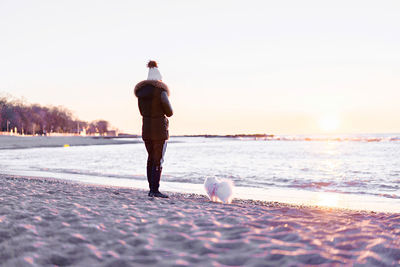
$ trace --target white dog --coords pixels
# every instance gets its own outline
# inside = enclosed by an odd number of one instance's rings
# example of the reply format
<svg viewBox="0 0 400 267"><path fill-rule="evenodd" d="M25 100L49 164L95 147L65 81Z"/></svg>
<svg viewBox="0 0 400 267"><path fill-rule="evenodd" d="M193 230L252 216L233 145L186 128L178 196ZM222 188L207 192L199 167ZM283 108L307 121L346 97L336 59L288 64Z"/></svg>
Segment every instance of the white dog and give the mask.
<svg viewBox="0 0 400 267"><path fill-rule="evenodd" d="M204 185L205 189L211 201L218 202L218 200L223 202L224 203L231 203L233 196L233 182L229 180L221 180L221 181L216 178L212 177L207 177L204 183Z"/></svg>

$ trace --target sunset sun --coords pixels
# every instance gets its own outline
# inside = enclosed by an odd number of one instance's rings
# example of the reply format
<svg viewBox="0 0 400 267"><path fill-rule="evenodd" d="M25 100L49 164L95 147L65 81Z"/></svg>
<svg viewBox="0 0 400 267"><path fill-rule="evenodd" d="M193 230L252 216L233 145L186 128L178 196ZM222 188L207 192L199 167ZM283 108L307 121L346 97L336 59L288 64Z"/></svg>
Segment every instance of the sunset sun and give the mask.
<svg viewBox="0 0 400 267"><path fill-rule="evenodd" d="M325 132L329 132L334 131L338 129L340 124L340 120L338 116L336 115L326 115L322 117L321 117L319 121L319 126L321 130Z"/></svg>

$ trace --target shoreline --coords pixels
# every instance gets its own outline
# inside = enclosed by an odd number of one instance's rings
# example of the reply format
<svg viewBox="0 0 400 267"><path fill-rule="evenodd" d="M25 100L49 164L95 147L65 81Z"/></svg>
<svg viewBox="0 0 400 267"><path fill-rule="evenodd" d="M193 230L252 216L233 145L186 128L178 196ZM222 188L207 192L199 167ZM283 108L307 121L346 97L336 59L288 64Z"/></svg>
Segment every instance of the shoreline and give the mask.
<svg viewBox="0 0 400 267"><path fill-rule="evenodd" d="M24 177L0 174L0 200L3 204L0 209L0 261L7 265L33 266L37 265L84 266L92 265L111 266L132 266L159 265L167 266L244 265L248 266L285 265L351 265L356 264L379 265L400 265L400 214L312 207L250 200L234 200L232 204L211 203L204 195L171 193L169 199L147 198L147 190L79 183L49 178Z"/></svg>
<svg viewBox="0 0 400 267"><path fill-rule="evenodd" d="M393 215L400 214L400 212L382 211L356 209L342 208L344 207L314 205L304 204L288 203L272 200L262 200L247 198L240 198L234 197L231 204L227 204L216 202L215 204L225 205L240 204L248 205L271 206L276 205L283 207L298 209L312 209L324 211L356 213L375 214L384 214ZM82 181L69 179L62 179L49 177L29 176L10 174L5 174L0 172L0 179L18 179L30 181L34 181L46 183L63 184L74 186L101 188L112 190L131 190L136 193L140 193L147 197L148 189L138 187L138 188L120 185L116 185L102 184ZM169 195L172 195L179 198L187 198L200 199L211 202L207 196L206 192L202 193L184 192L169 189L160 188L160 191L164 192Z"/></svg>
<svg viewBox="0 0 400 267"><path fill-rule="evenodd" d="M68 146L80 146L103 145L132 144L142 143L141 138L132 138L132 140L125 140L109 138L96 137L88 136L86 137L80 136L18 136L0 136L0 150L11 149L18 149L41 148L61 147Z"/></svg>
<svg viewBox="0 0 400 267"><path fill-rule="evenodd" d="M311 207L340 209L354 211L365 211L389 213L400 213L400 199L381 196L352 194L351 193L331 192L312 191L293 188L262 188L234 186L234 198L242 200L251 200L265 202L276 202L289 205ZM70 173L60 173L37 171L0 171L0 175L6 175L18 177L24 177L52 179L56 179L62 181L67 181L89 185L95 185L126 188L133 189L148 190L148 185L145 176L138 176L134 179L130 178L103 177L94 175L90 175ZM190 194L205 195L203 184L194 184L168 181L164 176L160 190L177 193L181 193L185 192Z"/></svg>

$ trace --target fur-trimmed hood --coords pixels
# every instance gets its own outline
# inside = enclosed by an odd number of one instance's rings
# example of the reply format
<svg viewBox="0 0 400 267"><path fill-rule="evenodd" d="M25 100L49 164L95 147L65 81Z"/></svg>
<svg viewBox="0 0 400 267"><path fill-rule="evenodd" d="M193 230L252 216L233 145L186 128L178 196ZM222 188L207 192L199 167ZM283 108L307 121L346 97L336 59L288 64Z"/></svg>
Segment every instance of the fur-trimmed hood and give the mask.
<svg viewBox="0 0 400 267"><path fill-rule="evenodd" d="M134 91L135 96L139 96L137 94L139 90L143 87L147 85L151 85L155 87L159 88L165 91L166 91L168 96L170 95L170 93L169 89L167 85L161 81L151 80L145 80L140 82L135 86Z"/></svg>

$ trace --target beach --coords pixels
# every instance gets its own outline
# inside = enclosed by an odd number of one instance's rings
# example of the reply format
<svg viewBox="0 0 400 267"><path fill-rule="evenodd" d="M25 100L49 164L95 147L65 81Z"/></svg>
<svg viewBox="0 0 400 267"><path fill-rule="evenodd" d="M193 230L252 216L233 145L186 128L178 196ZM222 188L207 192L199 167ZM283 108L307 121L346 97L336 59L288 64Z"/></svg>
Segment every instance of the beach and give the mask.
<svg viewBox="0 0 400 267"><path fill-rule="evenodd" d="M141 139L117 139L101 137L83 136L21 136L10 136L0 135L0 150L7 149L24 149L29 148L52 147L77 146L104 145L131 144L142 142Z"/></svg>
<svg viewBox="0 0 400 267"><path fill-rule="evenodd" d="M234 200L232 204L212 203L203 195L171 193L169 199L149 198L144 190L107 186L99 186L54 179L0 175L0 261L2 266L192 266L260 266L343 265L394 266L400 264L400 213L382 213L311 207L247 200Z"/></svg>

